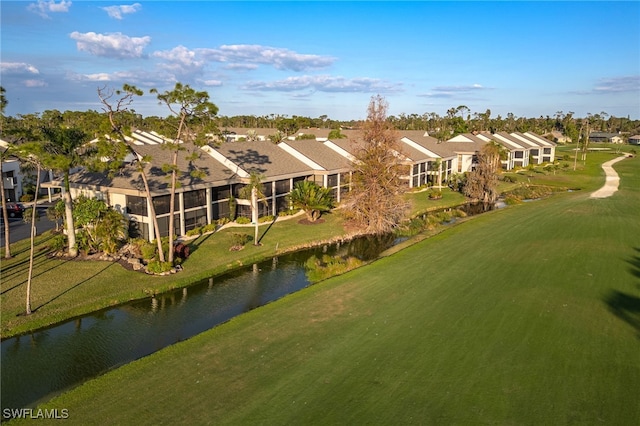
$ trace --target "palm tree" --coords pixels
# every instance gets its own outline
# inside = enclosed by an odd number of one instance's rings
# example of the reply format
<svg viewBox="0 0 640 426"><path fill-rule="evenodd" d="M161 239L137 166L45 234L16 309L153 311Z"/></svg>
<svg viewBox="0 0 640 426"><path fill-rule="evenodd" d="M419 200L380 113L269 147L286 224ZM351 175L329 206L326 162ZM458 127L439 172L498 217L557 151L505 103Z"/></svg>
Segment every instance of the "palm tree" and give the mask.
<svg viewBox="0 0 640 426"><path fill-rule="evenodd" d="M65 205L65 221L67 229L68 249L69 256L76 257L78 253L73 215L73 202L70 191L70 187L69 176L72 168L76 167L82 164L82 159L80 155L80 149L85 144L87 137L85 133L79 129L75 128L59 127L49 127L43 129L43 133L48 142L46 143L48 154L45 167L61 172L63 174L64 186L63 198Z"/></svg>
<svg viewBox="0 0 640 426"><path fill-rule="evenodd" d="M262 175L255 171L250 171L250 182L242 188L239 195L243 198L249 198L252 212L252 221L255 225L254 238L254 245L259 245L258 240L258 232L259 228L258 223L258 200L262 200L264 204L268 206L268 204L265 200L266 196L264 193L264 186L262 183Z"/></svg>
<svg viewBox="0 0 640 426"><path fill-rule="evenodd" d="M438 189L442 189L442 159L438 157L434 163L434 167L438 170L437 181L437 185Z"/></svg>
<svg viewBox="0 0 640 426"><path fill-rule="evenodd" d="M301 181L296 183L293 189L288 196L291 204L296 208L303 209L309 221L314 222L321 216L322 212L330 211L333 205L333 198L331 194L331 190L320 186L314 182L310 181Z"/></svg>

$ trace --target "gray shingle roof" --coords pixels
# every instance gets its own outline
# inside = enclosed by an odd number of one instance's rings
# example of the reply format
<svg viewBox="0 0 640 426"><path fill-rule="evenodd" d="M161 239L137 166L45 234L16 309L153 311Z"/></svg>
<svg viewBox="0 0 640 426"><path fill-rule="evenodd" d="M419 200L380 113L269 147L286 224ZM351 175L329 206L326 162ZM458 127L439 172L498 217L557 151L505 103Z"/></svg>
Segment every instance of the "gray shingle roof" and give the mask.
<svg viewBox="0 0 640 426"><path fill-rule="evenodd" d="M296 174L301 175L307 174L311 171L309 167L285 151L269 141L247 141L245 142L228 142L213 148L218 152L235 164L247 172L255 171L267 178L273 178L281 176Z"/></svg>
<svg viewBox="0 0 640 426"><path fill-rule="evenodd" d="M223 184L238 180L232 171L191 144L183 144L187 151L180 151L178 158L178 168L181 172L178 181L182 187L199 187ZM97 173L86 170L82 170L70 176L70 181L76 184L127 189L138 191L144 191L143 183L139 173L134 165L129 164L122 168L114 177L110 178L102 173ZM134 150L142 156L148 156L149 162L145 168L151 192L164 193L170 190L169 174L162 170L164 164L171 164L172 152L167 149L163 149L162 145L135 145ZM195 150L199 154L197 159L189 161L185 158ZM204 172L204 177L191 177L191 172L196 170Z"/></svg>
<svg viewBox="0 0 640 426"><path fill-rule="evenodd" d="M327 170L341 170L350 168L350 161L329 148L321 142L313 140L300 140L298 141L286 141L285 143L306 157L313 161Z"/></svg>
<svg viewBox="0 0 640 426"><path fill-rule="evenodd" d="M426 131L422 130L411 130L409 131L400 131L399 135L408 139L426 149L443 158L455 157L456 153L454 147L444 142L439 142L436 138L426 135Z"/></svg>

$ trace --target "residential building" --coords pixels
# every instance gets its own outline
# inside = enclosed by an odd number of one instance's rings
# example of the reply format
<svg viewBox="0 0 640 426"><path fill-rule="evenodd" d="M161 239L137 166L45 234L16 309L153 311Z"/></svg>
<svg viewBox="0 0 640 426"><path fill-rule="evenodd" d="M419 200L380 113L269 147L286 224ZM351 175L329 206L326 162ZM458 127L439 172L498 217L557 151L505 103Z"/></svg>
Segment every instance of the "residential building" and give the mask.
<svg viewBox="0 0 640 426"><path fill-rule="evenodd" d="M591 132L589 135L589 142L603 142L608 143L621 144L625 142L621 135L617 133L601 132Z"/></svg>
<svg viewBox="0 0 640 426"><path fill-rule="evenodd" d="M249 140L232 138L200 147L187 143L182 144L178 161L179 174L175 202L175 234L181 236L193 229L224 218L243 216L255 221L262 216L276 215L290 208L287 197L297 182L309 180L331 189L336 201L340 202L350 188L352 165L356 160L358 145L363 143L359 131L343 130L344 138L330 139L323 134L315 135L317 139L286 139L276 144L264 139ZM163 166L171 163L172 152L164 146L166 139L154 132L133 131L129 144L136 153L127 158L122 169L113 176L82 170L72 174L70 180L72 195L76 197L81 194L102 199L131 220L131 234L152 240L156 237L149 213L150 209L141 176L135 163L144 157L152 159L144 166L162 238L169 234L170 192L169 175L163 171ZM395 154L406 168L402 177L408 189L424 186L439 186L448 181L452 174L473 171L477 162L477 155L485 144L492 140L507 148L509 155L503 166L507 169L519 166L525 167L530 159L535 165L553 160L555 144L532 133L462 134L442 143L422 131L398 131L398 150ZM242 188L250 182L252 174L260 176L264 197L253 210L250 201L243 196ZM56 180L43 185L48 188L62 188L62 181Z"/></svg>

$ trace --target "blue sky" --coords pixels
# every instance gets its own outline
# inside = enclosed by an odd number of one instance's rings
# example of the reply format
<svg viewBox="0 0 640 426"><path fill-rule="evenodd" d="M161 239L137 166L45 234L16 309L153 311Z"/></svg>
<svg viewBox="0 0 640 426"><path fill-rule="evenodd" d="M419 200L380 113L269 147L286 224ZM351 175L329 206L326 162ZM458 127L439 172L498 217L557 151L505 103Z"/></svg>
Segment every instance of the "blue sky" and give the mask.
<svg viewBox="0 0 640 426"><path fill-rule="evenodd" d="M536 117L571 111L578 116L603 112L640 120L640 2L480 2L312 2L114 1L97 2L72 0L4 1L0 2L1 24L0 82L6 90L8 116L48 110L100 110L97 87L119 88L125 82L143 89L169 90L178 81L208 92L222 115L297 115L345 120L364 118L370 97L379 93L388 100L390 115L436 113L444 116L449 108L465 105L473 112L492 111L492 115ZM142 115L169 115L149 93L132 105Z"/></svg>

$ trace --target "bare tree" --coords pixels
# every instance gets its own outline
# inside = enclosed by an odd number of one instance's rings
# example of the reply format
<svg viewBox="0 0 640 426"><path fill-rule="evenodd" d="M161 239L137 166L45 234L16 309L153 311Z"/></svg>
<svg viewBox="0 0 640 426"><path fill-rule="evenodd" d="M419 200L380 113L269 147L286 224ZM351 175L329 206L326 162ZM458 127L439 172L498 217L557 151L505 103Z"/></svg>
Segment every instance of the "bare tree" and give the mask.
<svg viewBox="0 0 640 426"><path fill-rule="evenodd" d="M5 249L4 255L5 259L9 259L12 257L10 245L10 228L8 220L7 203L4 185L3 169L2 165L7 157L10 146L5 147L0 145L0 189L2 209L2 215L4 227Z"/></svg>
<svg viewBox="0 0 640 426"><path fill-rule="evenodd" d="M30 249L29 266L26 291L25 315L29 315L32 313L31 306L31 290L33 274L34 256L35 251L34 242L36 231L37 209L37 195L39 191L40 180L39 178L43 164L51 155L46 153L44 147L45 144L36 142L20 145L19 155L23 161L31 166L36 168L37 175L35 193L35 199L30 211L32 217L25 216L25 221L29 221L31 226L30 235Z"/></svg>
<svg viewBox="0 0 640 426"><path fill-rule="evenodd" d="M404 187L401 178L404 166L401 161L402 157L397 134L386 119L388 104L384 98L379 95L371 98L368 108L368 116L363 126L361 139L354 149L356 160L353 167L352 189L345 201L345 213L347 217L368 233L381 234L393 230L405 216L408 206L402 195Z"/></svg>
<svg viewBox="0 0 640 426"><path fill-rule="evenodd" d="M475 170L469 173L464 189L464 193L469 197L487 203L492 203L496 201L499 194L497 189L498 183L498 175L501 169L501 159L504 159L504 150L496 143L492 141L484 145L478 155L478 163Z"/></svg>
<svg viewBox="0 0 640 426"><path fill-rule="evenodd" d="M116 165L124 159L126 154L131 154L139 160L136 163L138 172L143 182L150 217L154 230L158 251L159 261L164 263L165 259L160 236L160 231L145 168L145 164L149 159L141 156L135 151L126 134L130 131L122 124L119 119L122 114L126 112L133 101L133 96L141 96L143 92L131 85L124 85L123 90L110 91L105 88L98 89L98 95L103 105L103 109L108 116L109 124L109 137L102 142L106 142L103 146L107 148L107 157L112 158L115 162L103 164L112 166ZM110 103L111 99L115 94L121 97L115 101L115 104ZM114 172L113 168L110 172Z"/></svg>
<svg viewBox="0 0 640 426"><path fill-rule="evenodd" d="M4 146L0 145L0 193L2 206L2 210L5 238L5 259L8 259L12 257L10 247L10 233L6 203L6 197L4 185L4 180L2 167L5 159L6 159L9 146ZM4 119L4 111L8 103L5 96L5 91L4 87L0 86L0 131L2 131Z"/></svg>

